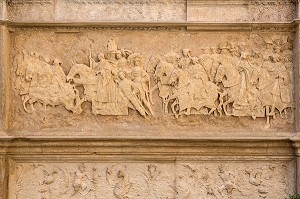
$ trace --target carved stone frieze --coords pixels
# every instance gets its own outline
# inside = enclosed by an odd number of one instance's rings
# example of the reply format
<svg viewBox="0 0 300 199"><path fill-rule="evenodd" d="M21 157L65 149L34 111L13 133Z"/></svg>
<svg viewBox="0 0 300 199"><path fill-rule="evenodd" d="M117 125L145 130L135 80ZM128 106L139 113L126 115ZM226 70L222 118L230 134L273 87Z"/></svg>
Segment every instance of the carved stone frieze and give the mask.
<svg viewBox="0 0 300 199"><path fill-rule="evenodd" d="M171 163L80 163L16 163L14 175L10 179L10 198L20 199L27 198L63 198L115 198L119 199L132 198L244 198L273 198L282 197L295 192L293 169L294 162L293 162L245 163L210 163L206 162L198 163L191 163L179 162L175 164Z"/></svg>
<svg viewBox="0 0 300 199"><path fill-rule="evenodd" d="M282 34L271 35L249 34L248 43L233 39L217 42L213 45L204 47L198 46L190 46L198 51L196 56L189 48L172 48L175 50L157 53L158 49L153 48L146 52L139 50L134 50L134 45L130 48L120 46L113 38L105 41L105 51L94 53L96 46L100 44L88 37L89 42L94 41L88 46L84 46L80 56L73 57L65 57L71 65L68 70L58 57L51 57L45 53L41 54L34 50L17 47L13 60L14 71L12 75L15 79L13 85L21 99L25 117L35 114L35 107L42 105L45 115L49 105L53 111L58 106L62 106L67 110L80 117L90 111L93 115L118 116L128 116L130 108L142 116L154 120L173 116L177 118L183 117L188 119L192 115L201 115L205 117L213 117L218 120L225 115L238 117L267 118L266 127L270 127L270 119L280 117L285 118L290 117L293 107L293 77L292 40L290 36ZM55 33L54 37L64 37L64 33L60 36ZM72 51L75 55L78 51L75 47ZM175 35L183 33L174 32Z"/></svg>

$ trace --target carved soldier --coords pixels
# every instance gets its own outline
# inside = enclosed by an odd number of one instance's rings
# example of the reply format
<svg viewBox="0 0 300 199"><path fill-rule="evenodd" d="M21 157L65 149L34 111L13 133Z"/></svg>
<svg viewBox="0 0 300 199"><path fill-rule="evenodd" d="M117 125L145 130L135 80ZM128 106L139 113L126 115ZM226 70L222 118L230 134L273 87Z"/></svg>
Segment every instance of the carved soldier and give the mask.
<svg viewBox="0 0 300 199"><path fill-rule="evenodd" d="M106 61L103 53L99 53L101 54L98 54L97 59L98 57L98 62L96 62L91 56L90 59L90 65L91 63L90 67L96 72L101 70L106 63Z"/></svg>
<svg viewBox="0 0 300 199"><path fill-rule="evenodd" d="M62 62L59 59L55 58L53 62L53 66L52 69L53 73L53 77L54 77L61 88L63 88L63 87L66 82L66 76L61 66Z"/></svg>
<svg viewBox="0 0 300 199"><path fill-rule="evenodd" d="M191 54L189 49L182 49L182 56L183 56L180 61L181 62L182 62L181 66L182 68L186 68L189 67L190 63L191 65Z"/></svg>
<svg viewBox="0 0 300 199"><path fill-rule="evenodd" d="M137 54L133 54L128 58L131 60L132 68L132 79L136 86L139 90L139 98L140 98L142 103L145 105L152 115L154 115L151 106L150 101L151 97L150 90L150 79L146 71L143 69L142 65L142 60L141 55Z"/></svg>
<svg viewBox="0 0 300 199"><path fill-rule="evenodd" d="M96 102L97 100L100 104L99 105L101 106L101 103L112 103L116 102L116 85L114 81L114 77L117 73L116 67L114 62L106 60L103 60L103 64L100 69L96 74L100 76L99 81L97 87L97 91Z"/></svg>
<svg viewBox="0 0 300 199"><path fill-rule="evenodd" d="M136 95L139 91L139 89L138 88L134 82L128 79L126 79L124 72L120 72L119 75L120 80L118 83L120 89L124 95L136 110L144 117L146 117L146 111L141 102Z"/></svg>
<svg viewBox="0 0 300 199"><path fill-rule="evenodd" d="M121 50L117 50L119 51L116 51L116 64L118 69L121 70L125 70L128 66L127 61L123 54Z"/></svg>

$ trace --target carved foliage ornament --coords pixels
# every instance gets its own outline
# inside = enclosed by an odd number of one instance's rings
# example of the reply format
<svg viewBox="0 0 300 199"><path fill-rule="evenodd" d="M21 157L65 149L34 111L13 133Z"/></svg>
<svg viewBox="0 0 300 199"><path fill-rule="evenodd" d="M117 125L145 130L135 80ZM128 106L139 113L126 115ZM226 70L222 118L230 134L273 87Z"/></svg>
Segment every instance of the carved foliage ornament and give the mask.
<svg viewBox="0 0 300 199"><path fill-rule="evenodd" d="M54 106L61 105L71 112L79 115L82 111L82 103L89 101L92 105L92 113L96 115L129 115L128 109L136 110L141 116L154 115L152 93L155 89L159 89L159 96L162 100L164 114L172 114L177 118L183 115L199 114L220 116L224 114L239 117L249 116L255 119L259 117L266 117L268 126L270 125L270 117L276 118L276 111L283 117L287 115L287 110L293 107L292 78L292 45L289 37L273 37L264 39L261 49L245 50L245 44L224 42L215 47L205 48L199 57L194 57L189 49L182 49L180 54L175 52L170 52L163 55L152 55L147 62L142 54L126 49L120 49L114 40L110 39L107 44L107 51L98 55L97 59L93 59L91 50L89 56L89 65L74 63L67 76L62 69L62 62L58 59L51 60L34 52L23 52L18 61L17 69L15 73L17 77L16 86L20 93L25 111L29 113L33 112L35 103ZM78 90L78 86L83 86L83 92Z"/></svg>
<svg viewBox="0 0 300 199"><path fill-rule="evenodd" d="M81 163L77 164L59 163L49 163L33 164L28 163L24 164L17 164L16 175L11 178L14 192L9 193L17 199L30 198L58 199L81 198L89 199L106 198L128 199L131 198L149 198L153 199L158 198L213 198L217 199L226 198L272 198L283 197L293 192L293 188L289 186L293 180L289 164L283 163L263 163L258 165L252 164L234 164L217 164L211 163L191 164L177 164L177 166L165 164L150 164L146 163L116 164Z"/></svg>

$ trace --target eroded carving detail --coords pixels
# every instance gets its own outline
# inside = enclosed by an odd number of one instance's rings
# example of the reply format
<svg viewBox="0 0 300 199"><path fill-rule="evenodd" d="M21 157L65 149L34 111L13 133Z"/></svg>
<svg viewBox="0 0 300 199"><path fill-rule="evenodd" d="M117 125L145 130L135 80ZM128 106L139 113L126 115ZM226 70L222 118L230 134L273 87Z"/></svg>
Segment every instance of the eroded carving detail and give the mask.
<svg viewBox="0 0 300 199"><path fill-rule="evenodd" d="M224 114L241 117L242 116L251 116L254 120L258 117L267 117L267 127L270 126L270 117L276 118L275 111L278 111L281 117L285 117L289 108L293 107L293 91L291 68L292 70L292 45L290 39L286 37L265 38L259 49L250 49L247 52L243 43L238 44L226 42L218 44L218 47L203 49L203 54L199 57L193 57L188 49L182 49L182 56L177 53L173 52L168 53L162 56L154 56L150 61L148 72L152 71L156 84L151 90L159 88L159 95L163 101L163 109L165 114L168 114L169 106L177 119L180 115L202 114L207 115L214 113L215 116Z"/></svg>
<svg viewBox="0 0 300 199"><path fill-rule="evenodd" d="M276 1L250 1L249 4L249 12L252 19L249 20L256 21L288 21L293 20L295 13L295 8L296 8L294 0L290 0L280 1L274 0Z"/></svg>
<svg viewBox="0 0 300 199"><path fill-rule="evenodd" d="M25 111L29 113L34 111L34 104L38 102L43 104L46 110L47 105L55 106L61 105L71 112L81 114L83 102L90 102L93 115L129 115L128 109L136 110L143 117L150 115L154 116L152 94L155 89L159 89L159 96L162 100L164 114L169 114L169 112L177 118L183 115L195 115L195 114L220 116L222 115L242 117L249 116L253 119L267 117L267 127L270 127L270 118L276 118L276 113L282 117L286 117L289 109L293 107L292 42L290 38L286 36L263 37L255 36L255 48L243 43L223 42L216 46L203 48L200 56L195 57L189 49L182 49L180 53L170 52L163 55L152 55L147 62L142 54L126 49L119 48L113 39L109 40L107 46L107 52L98 54L96 60L90 51L89 60L89 65L74 63L67 76L61 67L62 63L57 58L53 61L36 53L23 52L14 58L17 65L15 87L20 91ZM151 79L155 80L155 86L151 87Z"/></svg>
<svg viewBox="0 0 300 199"><path fill-rule="evenodd" d="M129 163L125 165L105 163L55 163L35 164L23 163L17 165L15 177L10 179L13 180L15 198L60 198L64 199L71 198L115 198L119 199L132 198L200 198L215 198L219 199L224 198L273 198L282 197L294 192L294 188L289 184L294 182L293 175L293 166L289 163L240 163L230 164L206 163L196 164L188 163L176 164L176 166L162 163L158 164L138 163Z"/></svg>
<svg viewBox="0 0 300 199"><path fill-rule="evenodd" d="M90 66L83 64L74 64L71 68L67 76L61 67L62 63L57 59L51 62L49 58L46 58L35 53L31 53L23 52L23 55L16 58L17 62L17 69L15 73L17 77L15 87L20 91L25 111L29 113L34 112L34 104L38 102L44 105L46 110L47 105L55 106L62 105L68 110L79 115L82 111L81 104L86 101L92 102L92 113L96 115L98 114L105 115L128 115L128 108L136 110L144 117L149 114L153 114L150 101L151 97L150 90L150 79L144 68L144 59L142 55L125 49L118 49L117 45L114 40L109 40L107 46L108 51L104 54L99 54L95 61L90 53ZM79 85L84 88L84 92L80 93L78 89Z"/></svg>

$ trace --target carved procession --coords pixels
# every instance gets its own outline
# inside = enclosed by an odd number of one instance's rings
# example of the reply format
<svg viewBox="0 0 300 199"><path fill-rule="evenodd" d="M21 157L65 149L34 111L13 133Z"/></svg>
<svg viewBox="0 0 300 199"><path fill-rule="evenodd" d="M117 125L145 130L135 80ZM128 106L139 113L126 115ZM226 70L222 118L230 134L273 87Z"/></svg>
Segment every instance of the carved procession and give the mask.
<svg viewBox="0 0 300 199"><path fill-rule="evenodd" d="M162 101L162 109L164 114L170 114L176 117L192 115L236 116L238 117L267 118L267 126L270 126L270 118L276 118L276 116L286 117L289 109L293 109L292 43L290 38L285 36L265 37L259 48L250 48L243 43L225 42L220 43L216 46L201 49L201 55L195 56L188 48L184 48L179 52L171 52L161 55L151 55L148 61L145 61L145 57L141 54L127 49L119 48L114 40L110 39L107 44L107 52L98 54L96 59L89 53L89 65L74 63L67 75L62 68L62 62L56 58L52 60L34 52L23 52L17 61L16 80L16 87L19 91L22 99L24 110L29 113L34 111L34 103L42 103L46 110L47 105L55 106L61 105L71 112L79 114L83 111L82 106L83 102L90 102L92 106L92 113L96 115L129 115L129 109L136 110L142 117L154 116L153 105L153 93L157 92ZM83 86L83 90L78 89Z"/></svg>

